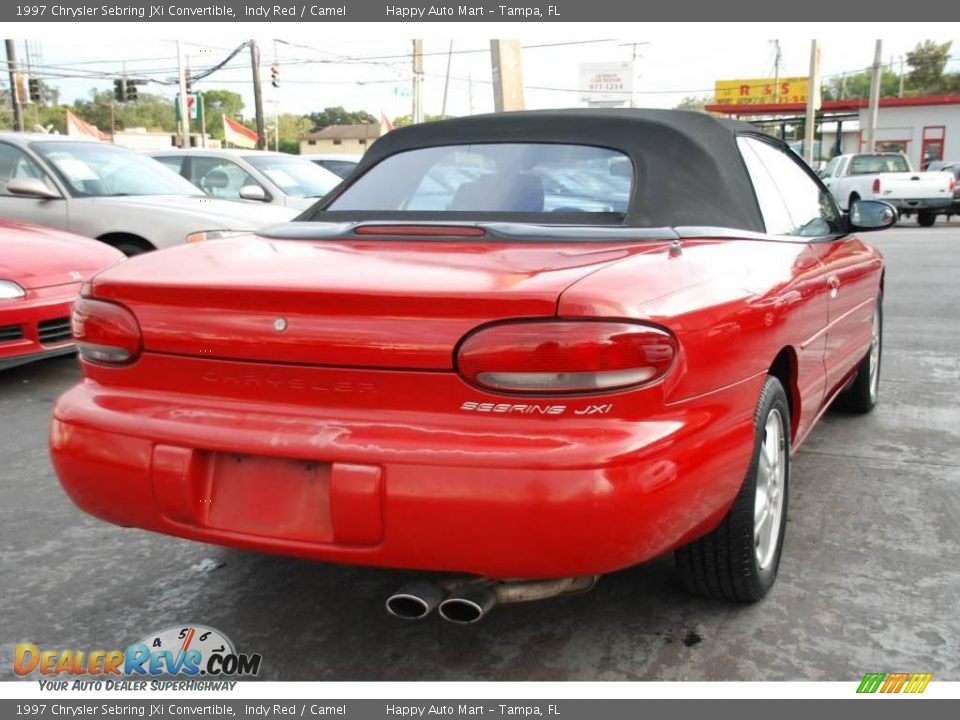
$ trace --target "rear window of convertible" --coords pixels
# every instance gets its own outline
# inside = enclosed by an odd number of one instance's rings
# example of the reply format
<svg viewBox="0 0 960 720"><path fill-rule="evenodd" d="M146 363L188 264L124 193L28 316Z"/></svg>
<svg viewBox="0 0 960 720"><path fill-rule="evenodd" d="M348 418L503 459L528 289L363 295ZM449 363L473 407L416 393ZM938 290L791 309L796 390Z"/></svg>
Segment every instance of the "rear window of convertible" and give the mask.
<svg viewBox="0 0 960 720"><path fill-rule="evenodd" d="M326 207L328 211L487 212L492 213L626 213L633 182L632 163L623 153L603 148L565 144L496 143L423 148L403 152L386 158L369 170Z"/></svg>

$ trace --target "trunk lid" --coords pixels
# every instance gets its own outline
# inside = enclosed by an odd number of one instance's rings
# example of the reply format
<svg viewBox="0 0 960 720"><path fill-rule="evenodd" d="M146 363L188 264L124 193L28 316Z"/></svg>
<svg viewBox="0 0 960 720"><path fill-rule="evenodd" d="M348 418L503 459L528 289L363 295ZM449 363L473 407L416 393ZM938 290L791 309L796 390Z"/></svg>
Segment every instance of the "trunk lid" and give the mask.
<svg viewBox="0 0 960 720"><path fill-rule="evenodd" d="M899 199L910 200L949 199L951 195L949 175L945 173L929 172L911 172L907 173L883 173L879 175L881 186L881 190L878 199Z"/></svg>
<svg viewBox="0 0 960 720"><path fill-rule="evenodd" d="M172 249L135 258L95 278L93 295L123 303L135 313L141 326L145 351L238 360L362 367L444 370L452 368L455 345L466 333L484 323L507 318L552 316L562 290L598 269L633 255L662 248L663 242L575 243L515 243L409 239L399 240L281 240L252 236Z"/></svg>

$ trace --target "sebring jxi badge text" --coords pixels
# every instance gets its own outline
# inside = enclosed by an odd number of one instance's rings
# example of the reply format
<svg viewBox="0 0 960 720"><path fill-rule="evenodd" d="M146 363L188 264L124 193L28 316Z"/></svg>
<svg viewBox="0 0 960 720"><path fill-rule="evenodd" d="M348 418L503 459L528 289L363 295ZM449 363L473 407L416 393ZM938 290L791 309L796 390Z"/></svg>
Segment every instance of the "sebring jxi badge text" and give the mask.
<svg viewBox="0 0 960 720"><path fill-rule="evenodd" d="M571 409L568 405L554 404L522 403L518 404L510 403L495 403L466 401L460 406L460 410L466 412L505 414L545 415L564 415ZM607 415L613 410L613 403L604 404L593 404L572 410L573 415Z"/></svg>

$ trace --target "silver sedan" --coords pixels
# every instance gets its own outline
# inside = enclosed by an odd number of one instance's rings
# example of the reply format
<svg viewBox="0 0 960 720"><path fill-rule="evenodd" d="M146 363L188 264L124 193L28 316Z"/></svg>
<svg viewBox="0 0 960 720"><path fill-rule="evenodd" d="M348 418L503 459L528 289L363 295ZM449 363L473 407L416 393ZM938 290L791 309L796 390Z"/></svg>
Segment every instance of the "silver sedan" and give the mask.
<svg viewBox="0 0 960 720"><path fill-rule="evenodd" d="M212 197L225 199L254 201L284 206L301 210L308 208L338 185L341 177L301 156L265 151L230 149L152 150L148 154L179 174Z"/></svg>
<svg viewBox="0 0 960 720"><path fill-rule="evenodd" d="M0 218L58 228L102 240L130 255L195 241L211 240L239 231L248 231L289 220L298 213L292 208L239 203L210 197L151 158L112 144L63 136L27 133L0 133Z"/></svg>

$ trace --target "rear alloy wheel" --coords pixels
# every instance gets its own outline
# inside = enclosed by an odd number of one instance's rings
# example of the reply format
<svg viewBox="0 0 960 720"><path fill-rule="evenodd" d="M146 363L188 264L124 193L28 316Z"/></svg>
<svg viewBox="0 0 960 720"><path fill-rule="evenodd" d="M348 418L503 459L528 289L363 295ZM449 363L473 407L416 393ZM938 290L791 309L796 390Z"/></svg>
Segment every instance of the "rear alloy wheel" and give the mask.
<svg viewBox="0 0 960 720"><path fill-rule="evenodd" d="M920 211L917 216L917 221L920 226L925 227L932 227L936 221L936 214L928 211Z"/></svg>
<svg viewBox="0 0 960 720"><path fill-rule="evenodd" d="M878 400L879 382L882 357L882 296L878 296L872 319L871 343L868 351L860 363L854 380L848 389L838 398L843 409L856 413L869 413L876 405Z"/></svg>
<svg viewBox="0 0 960 720"><path fill-rule="evenodd" d="M692 593L724 600L740 602L754 602L760 600L774 585L782 552L787 513L790 470L790 418L786 394L779 380L772 376L767 376L754 416L755 438L753 454L746 477L732 506L718 527L707 535L677 550L674 555L685 587Z"/></svg>

